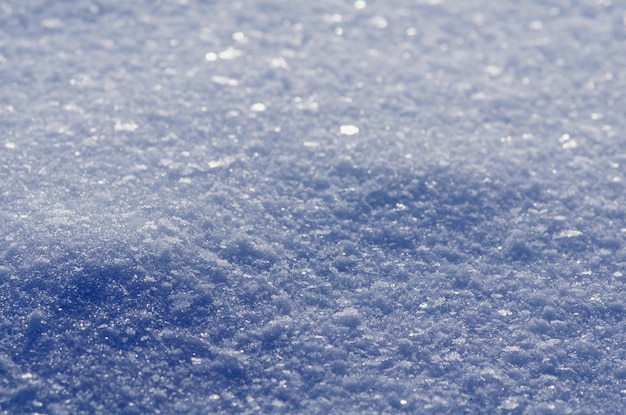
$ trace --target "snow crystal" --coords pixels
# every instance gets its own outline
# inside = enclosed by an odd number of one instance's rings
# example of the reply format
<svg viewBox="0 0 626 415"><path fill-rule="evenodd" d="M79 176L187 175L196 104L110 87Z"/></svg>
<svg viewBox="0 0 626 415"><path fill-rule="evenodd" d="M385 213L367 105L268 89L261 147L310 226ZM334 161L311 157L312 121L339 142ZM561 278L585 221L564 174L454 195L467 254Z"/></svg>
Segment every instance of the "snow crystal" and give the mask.
<svg viewBox="0 0 626 415"><path fill-rule="evenodd" d="M501 75L503 71L501 67L494 65L487 65L489 66L485 67L485 70L489 76L493 77L497 77Z"/></svg>
<svg viewBox="0 0 626 415"><path fill-rule="evenodd" d="M254 103L250 108L251 111L256 112L262 112L267 110L266 105L262 103Z"/></svg>
<svg viewBox="0 0 626 415"><path fill-rule="evenodd" d="M354 327L358 326L361 322L361 318L360 318L358 310L353 308L349 308L340 312L334 314L335 319L339 324L354 328Z"/></svg>
<svg viewBox="0 0 626 415"><path fill-rule="evenodd" d="M231 86L237 86L239 85L239 81L235 79L230 78L223 76L213 76L212 78L211 76L211 81L215 83L220 85Z"/></svg>
<svg viewBox="0 0 626 415"><path fill-rule="evenodd" d="M577 237L583 235L583 232L582 232L578 230L572 229L570 230L565 230L560 232L554 236L554 239L572 238Z"/></svg>
<svg viewBox="0 0 626 415"><path fill-rule="evenodd" d="M367 4L366 1L362 0L358 0L353 3L354 8L358 10L362 10L366 8Z"/></svg>
<svg viewBox="0 0 626 415"><path fill-rule="evenodd" d="M370 23L374 26L379 29L383 29L387 28L388 24L388 23L387 19L383 16L375 16L370 19Z"/></svg>
<svg viewBox="0 0 626 415"><path fill-rule="evenodd" d="M133 122L127 122L125 123L118 120L118 121L115 122L115 131L119 131L134 132L138 129L139 125Z"/></svg>
<svg viewBox="0 0 626 415"><path fill-rule="evenodd" d="M324 22L329 25L340 23L342 22L343 18L340 14L324 14L323 17Z"/></svg>
<svg viewBox="0 0 626 415"><path fill-rule="evenodd" d="M344 135L354 135L358 133L359 132L359 128L353 125L342 125L340 128L340 133Z"/></svg>
<svg viewBox="0 0 626 415"><path fill-rule="evenodd" d="M285 58L281 57L277 57L279 58L275 58L271 59L270 63L271 67L276 68L286 69L290 68Z"/></svg>
<svg viewBox="0 0 626 415"><path fill-rule="evenodd" d="M232 34L232 39L238 42L238 43L245 44L249 43L249 38L242 32L236 32Z"/></svg>

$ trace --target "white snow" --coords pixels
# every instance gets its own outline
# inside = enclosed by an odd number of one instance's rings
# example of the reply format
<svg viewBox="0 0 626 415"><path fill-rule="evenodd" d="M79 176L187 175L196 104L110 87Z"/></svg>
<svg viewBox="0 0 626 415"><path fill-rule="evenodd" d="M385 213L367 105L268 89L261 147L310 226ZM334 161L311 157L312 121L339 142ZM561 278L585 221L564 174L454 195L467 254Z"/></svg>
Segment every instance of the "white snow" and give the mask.
<svg viewBox="0 0 626 415"><path fill-rule="evenodd" d="M0 2L0 304L0 413L522 413L624 413L626 407L624 342L626 242L625 129L626 5L615 1L410 1L236 2L224 0L46 2L7 0Z"/></svg>
<svg viewBox="0 0 626 415"><path fill-rule="evenodd" d="M353 125L341 125L340 128L340 133L343 135L349 135L347 136L358 134L359 130L359 128Z"/></svg>

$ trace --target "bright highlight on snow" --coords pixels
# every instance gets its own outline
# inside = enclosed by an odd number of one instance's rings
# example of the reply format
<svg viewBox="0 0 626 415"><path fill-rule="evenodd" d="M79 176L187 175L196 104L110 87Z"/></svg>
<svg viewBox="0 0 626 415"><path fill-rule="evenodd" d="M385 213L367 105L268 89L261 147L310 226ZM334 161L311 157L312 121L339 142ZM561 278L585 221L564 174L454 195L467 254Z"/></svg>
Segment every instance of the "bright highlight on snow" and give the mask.
<svg viewBox="0 0 626 415"><path fill-rule="evenodd" d="M250 109L254 112L262 112L267 110L266 105L262 103L256 103L252 105Z"/></svg>
<svg viewBox="0 0 626 415"><path fill-rule="evenodd" d="M343 135L347 135L349 136L357 134L359 132L359 128L353 125L342 125L340 128L340 133Z"/></svg>

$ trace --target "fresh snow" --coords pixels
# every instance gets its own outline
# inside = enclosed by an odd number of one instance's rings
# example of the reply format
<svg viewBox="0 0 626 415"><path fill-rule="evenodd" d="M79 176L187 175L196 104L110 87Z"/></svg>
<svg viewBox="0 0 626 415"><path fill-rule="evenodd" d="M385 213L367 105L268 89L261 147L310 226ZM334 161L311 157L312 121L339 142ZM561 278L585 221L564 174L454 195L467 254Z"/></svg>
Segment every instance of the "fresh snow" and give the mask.
<svg viewBox="0 0 626 415"><path fill-rule="evenodd" d="M0 411L7 414L408 413L614 414L626 412L625 296L626 238L625 182L626 150L626 4L613 0L450 1L446 0L381 1L79 0L64 2L0 0Z"/></svg>

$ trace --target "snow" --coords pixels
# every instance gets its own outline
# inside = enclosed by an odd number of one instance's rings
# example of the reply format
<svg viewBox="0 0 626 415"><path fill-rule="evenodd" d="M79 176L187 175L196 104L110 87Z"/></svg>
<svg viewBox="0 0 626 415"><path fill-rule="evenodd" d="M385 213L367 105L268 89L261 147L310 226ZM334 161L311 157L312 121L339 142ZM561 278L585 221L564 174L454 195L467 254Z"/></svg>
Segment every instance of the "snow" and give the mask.
<svg viewBox="0 0 626 415"><path fill-rule="evenodd" d="M624 119L626 6L611 1L338 1L91 1L58 2L0 1L0 202L0 413L520 413L623 413L626 407L625 306Z"/></svg>
<svg viewBox="0 0 626 415"><path fill-rule="evenodd" d="M359 132L359 128L353 125L341 125L340 128L340 133L344 135L354 135L358 133Z"/></svg>

